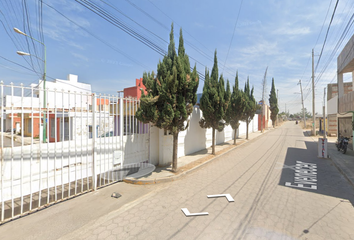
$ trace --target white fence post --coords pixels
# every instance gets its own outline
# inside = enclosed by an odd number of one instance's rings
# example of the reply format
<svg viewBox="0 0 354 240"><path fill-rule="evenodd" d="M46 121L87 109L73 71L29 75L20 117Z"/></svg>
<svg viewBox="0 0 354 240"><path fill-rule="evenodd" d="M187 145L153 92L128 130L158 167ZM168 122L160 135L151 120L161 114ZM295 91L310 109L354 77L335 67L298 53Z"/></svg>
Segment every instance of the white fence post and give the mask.
<svg viewBox="0 0 354 240"><path fill-rule="evenodd" d="M29 87L9 85L0 82L0 125L1 129L0 146L0 223L28 213L55 202L70 198L86 191L96 191L102 186L113 182L122 180L129 172L122 173L121 169L125 163L127 168L139 166L145 167L146 160L151 161L150 138L150 125L139 123L135 115L140 103L137 99L118 96L118 100L108 94L103 96L90 92L78 93L71 89L46 89L47 107L43 106L43 88L33 85ZM14 128L17 121L22 134L15 134ZM47 141L43 143L43 125L46 125L46 133ZM47 121L42 122L44 114ZM81 190L78 182L81 181ZM109 107L115 107L115 111ZM3 121L7 116L7 122ZM19 140L17 135L22 136ZM115 116L117 119L114 125ZM10 132L6 133L7 128ZM119 131L119 135L115 134Z"/></svg>
<svg viewBox="0 0 354 240"><path fill-rule="evenodd" d="M123 149L124 131L124 110L123 112L124 97L120 97L119 112L119 121L120 137L121 147L120 145L121 153L121 165L119 166L123 167Z"/></svg>
<svg viewBox="0 0 354 240"><path fill-rule="evenodd" d="M92 157L92 176L93 190L96 191L97 189L97 168L96 163L97 157L96 159L97 154L96 149L96 136L97 132L96 125L96 113L97 99L95 94L93 92L92 97L92 117L93 115L92 124L92 152L93 150Z"/></svg>
<svg viewBox="0 0 354 240"><path fill-rule="evenodd" d="M3 121L4 113L4 84L1 80L0 87L1 85L1 95L0 93L1 99L1 112L0 110L1 118L1 122L0 124L2 133L1 138L1 150L0 148L1 154L1 218L1 222L4 221L4 211L5 213L4 206L5 206L4 201L4 131L4 119Z"/></svg>

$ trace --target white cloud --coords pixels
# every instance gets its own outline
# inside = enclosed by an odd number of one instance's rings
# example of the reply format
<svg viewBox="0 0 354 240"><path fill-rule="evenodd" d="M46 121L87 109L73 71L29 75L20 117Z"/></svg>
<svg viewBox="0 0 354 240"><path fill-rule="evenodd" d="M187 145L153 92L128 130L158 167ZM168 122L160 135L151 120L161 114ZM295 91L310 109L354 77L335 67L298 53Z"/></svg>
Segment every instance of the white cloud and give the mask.
<svg viewBox="0 0 354 240"><path fill-rule="evenodd" d="M305 35L311 33L310 28L308 27L298 27L293 28L290 26L286 26L288 27L283 27L279 28L274 31L274 34L285 35Z"/></svg>
<svg viewBox="0 0 354 240"><path fill-rule="evenodd" d="M89 35L79 27L62 16L52 9L48 8L47 11L44 11L46 21L43 22L43 27L44 35L57 41L62 42L76 48L80 49L84 49L83 43L77 44L77 37L86 37ZM70 4L61 9L62 4L68 2L64 0L59 2L60 6L56 6L56 10L57 9L74 22L80 26L86 28L90 28L90 22L86 19L77 15L78 8L75 6L79 4Z"/></svg>
<svg viewBox="0 0 354 240"><path fill-rule="evenodd" d="M72 52L71 54L75 57L84 61L89 62L89 59L86 57L80 54Z"/></svg>
<svg viewBox="0 0 354 240"><path fill-rule="evenodd" d="M261 55L274 55L279 54L279 52L277 42L272 42L262 39L264 40L259 39L254 45L247 47L241 49L240 52L244 55L258 56Z"/></svg>

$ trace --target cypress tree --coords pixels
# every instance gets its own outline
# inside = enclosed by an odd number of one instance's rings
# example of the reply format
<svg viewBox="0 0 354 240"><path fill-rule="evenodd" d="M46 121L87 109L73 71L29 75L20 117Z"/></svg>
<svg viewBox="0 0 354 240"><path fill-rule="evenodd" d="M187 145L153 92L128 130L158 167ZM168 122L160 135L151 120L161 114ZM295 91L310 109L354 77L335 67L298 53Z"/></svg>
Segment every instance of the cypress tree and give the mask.
<svg viewBox="0 0 354 240"><path fill-rule="evenodd" d="M203 116L199 123L202 128L212 128L212 154L215 155L215 130L222 131L224 128L225 124L223 121L228 104L230 96L225 90L224 81L222 74L219 80L218 73L217 57L217 53L215 50L214 59L214 63L210 77L209 76L209 72L206 68L205 73L205 78L202 96L200 100L200 108L203 113Z"/></svg>
<svg viewBox="0 0 354 240"><path fill-rule="evenodd" d="M225 119L227 124L230 124L232 128L234 131L234 145L236 145L237 130L239 126L239 121L242 120L245 108L245 99L243 91L239 89L238 84L238 72L236 72L235 82L231 96L230 102L226 113Z"/></svg>
<svg viewBox="0 0 354 240"><path fill-rule="evenodd" d="M271 91L269 97L269 101L271 114L270 118L271 117L273 128L275 125L276 119L279 111L278 106L277 98L275 90L274 78L272 78L272 84Z"/></svg>
<svg viewBox="0 0 354 240"><path fill-rule="evenodd" d="M173 150L172 171L177 172L177 161L178 133L188 128L189 123L188 118L192 111L197 99L196 93L199 82L196 65L191 73L189 58L185 52L183 40L182 29L180 31L179 46L177 55L175 47L173 29L173 24L171 25L170 42L168 48L168 54L158 64L156 78L154 73L143 73L143 83L148 91L146 96L142 90L141 104L137 111L136 116L138 120L147 123L151 122L154 126L171 132L173 136Z"/></svg>
<svg viewBox="0 0 354 240"><path fill-rule="evenodd" d="M248 139L248 132L249 124L253 118L255 114L257 107L257 105L255 99L253 95L254 88L252 87L251 91L250 89L249 82L249 78L248 77L247 82L246 81L244 91L245 103L243 116L241 120L246 122L246 139Z"/></svg>

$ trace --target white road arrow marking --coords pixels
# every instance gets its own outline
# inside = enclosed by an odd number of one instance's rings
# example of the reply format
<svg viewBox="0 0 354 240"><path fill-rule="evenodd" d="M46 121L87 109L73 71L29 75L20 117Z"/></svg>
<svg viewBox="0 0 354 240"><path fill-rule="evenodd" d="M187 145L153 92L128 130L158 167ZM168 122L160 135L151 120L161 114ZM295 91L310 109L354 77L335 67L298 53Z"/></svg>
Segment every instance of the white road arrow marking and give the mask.
<svg viewBox="0 0 354 240"><path fill-rule="evenodd" d="M231 196L230 194L219 194L217 195L207 195L208 198L213 198L222 197L226 197L229 202L234 202L234 200Z"/></svg>
<svg viewBox="0 0 354 240"><path fill-rule="evenodd" d="M186 208L181 208L182 212L187 216L185 217L196 216L201 216L210 214L208 212L194 213L190 213L188 209Z"/></svg>

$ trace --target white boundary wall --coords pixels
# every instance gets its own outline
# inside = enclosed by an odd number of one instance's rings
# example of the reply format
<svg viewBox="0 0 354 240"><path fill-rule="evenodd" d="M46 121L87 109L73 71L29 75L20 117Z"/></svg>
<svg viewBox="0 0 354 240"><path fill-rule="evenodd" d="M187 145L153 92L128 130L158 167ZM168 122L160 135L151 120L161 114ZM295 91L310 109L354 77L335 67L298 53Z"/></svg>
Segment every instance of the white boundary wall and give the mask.
<svg viewBox="0 0 354 240"><path fill-rule="evenodd" d="M193 112L192 112L188 129L179 133L178 144L178 158L211 147L212 143L212 129L204 129L199 126L199 121L202 117L202 112L198 106L194 106ZM150 160L152 164L163 166L169 165L172 161L173 143L172 135L164 135L164 130L158 129L153 127L151 131L150 151L152 152ZM230 126L226 126L222 132L216 131L216 144L221 144L233 140L234 131ZM254 119L249 124L249 133L258 131L258 115L255 115ZM237 137L241 137L246 135L246 123L241 121L238 130ZM153 153L158 152L158 155Z"/></svg>

